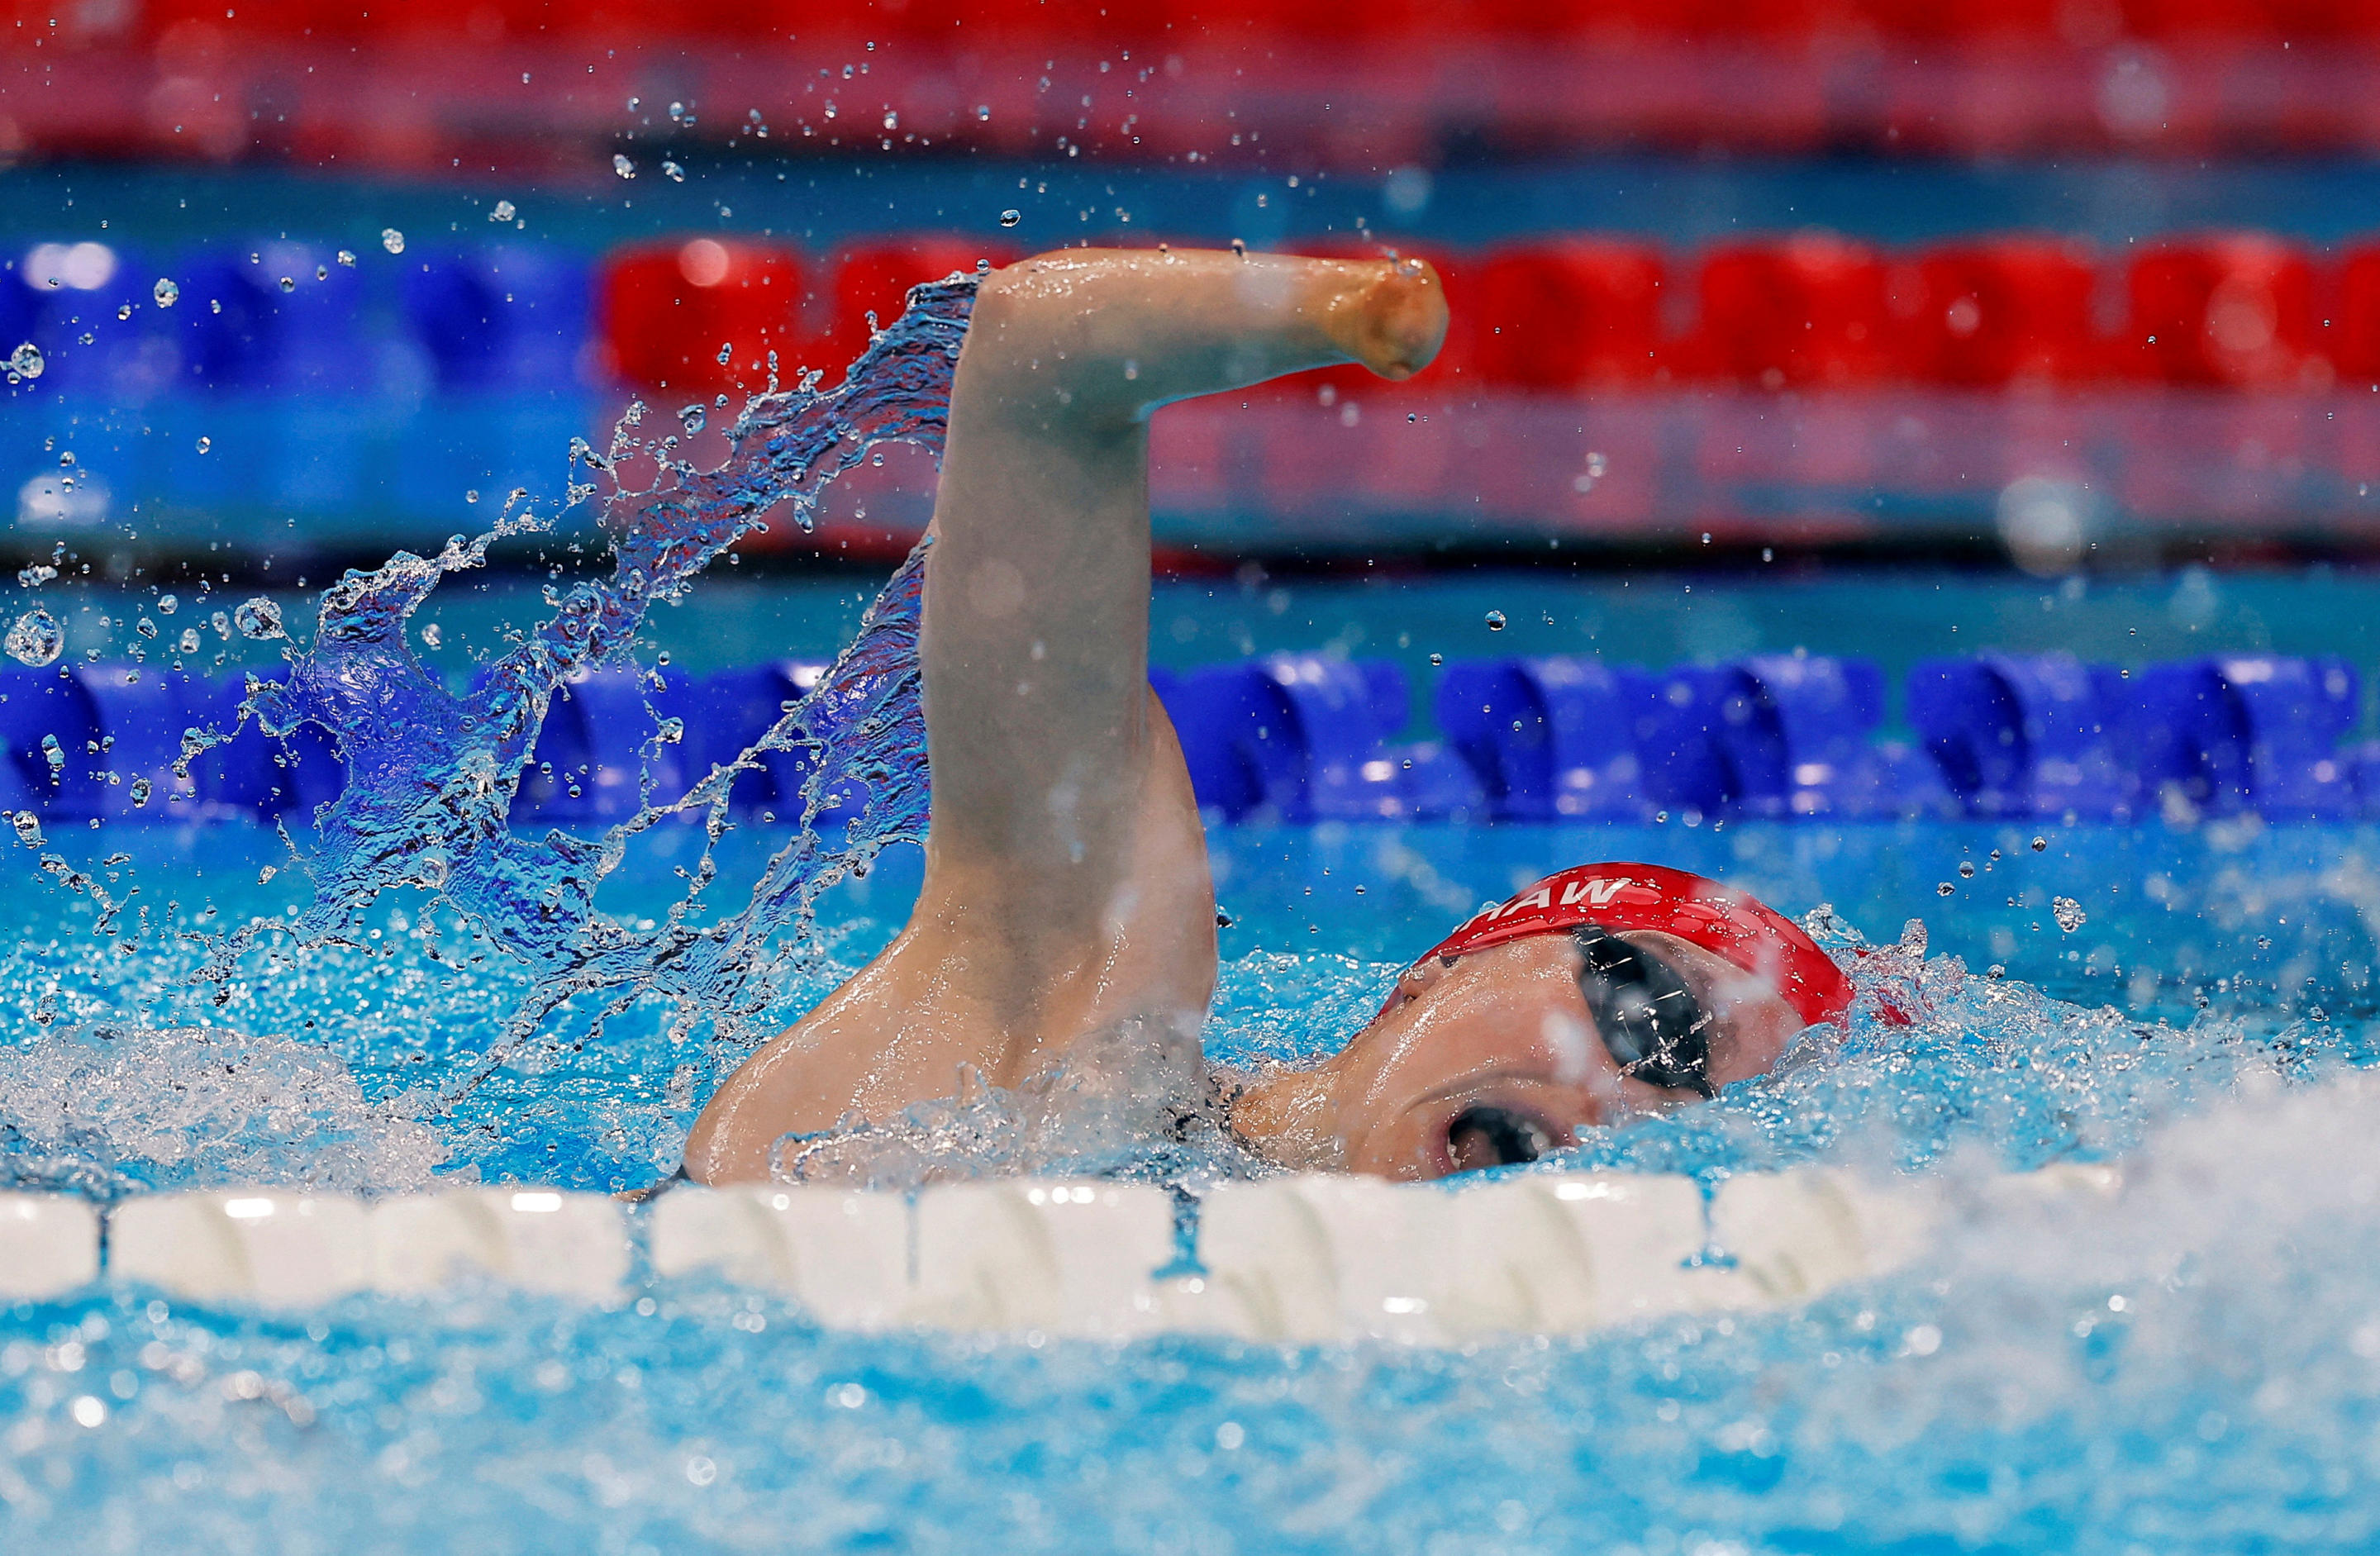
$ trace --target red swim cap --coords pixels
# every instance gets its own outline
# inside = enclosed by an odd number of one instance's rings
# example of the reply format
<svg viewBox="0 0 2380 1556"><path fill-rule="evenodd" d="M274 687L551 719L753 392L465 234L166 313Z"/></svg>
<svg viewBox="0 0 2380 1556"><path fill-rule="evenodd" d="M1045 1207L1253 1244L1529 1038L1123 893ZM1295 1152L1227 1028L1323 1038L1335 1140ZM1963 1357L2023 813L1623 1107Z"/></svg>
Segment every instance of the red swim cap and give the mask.
<svg viewBox="0 0 2380 1556"><path fill-rule="evenodd" d="M1636 863L1614 862L1581 866L1547 877L1500 906L1483 908L1419 960L1454 955L1524 937L1568 930L1589 922L1609 930L1642 930L1665 932L1699 945L1746 972L1772 980L1787 1003L1810 1025L1839 1020L1852 1002L1850 979L1802 929L1755 898L1704 877L1675 869Z"/></svg>

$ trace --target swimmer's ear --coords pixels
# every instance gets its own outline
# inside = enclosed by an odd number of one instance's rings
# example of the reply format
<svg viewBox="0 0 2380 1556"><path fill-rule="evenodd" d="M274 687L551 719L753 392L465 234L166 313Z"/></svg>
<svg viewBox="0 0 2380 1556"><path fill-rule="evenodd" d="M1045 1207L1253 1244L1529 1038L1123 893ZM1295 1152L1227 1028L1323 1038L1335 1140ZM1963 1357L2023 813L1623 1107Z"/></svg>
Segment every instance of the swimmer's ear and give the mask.
<svg viewBox="0 0 2380 1556"><path fill-rule="evenodd" d="M1422 996L1442 979L1447 969L1454 965L1455 958L1433 955L1408 968L1401 975L1383 1010L1384 1014Z"/></svg>

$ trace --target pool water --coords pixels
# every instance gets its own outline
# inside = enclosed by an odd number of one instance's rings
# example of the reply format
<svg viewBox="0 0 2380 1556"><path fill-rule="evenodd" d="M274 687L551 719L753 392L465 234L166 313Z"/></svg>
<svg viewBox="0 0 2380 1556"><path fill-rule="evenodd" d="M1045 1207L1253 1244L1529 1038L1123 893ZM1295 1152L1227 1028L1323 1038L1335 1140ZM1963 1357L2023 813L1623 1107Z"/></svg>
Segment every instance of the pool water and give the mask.
<svg viewBox="0 0 2380 1556"><path fill-rule="evenodd" d="M654 1282L608 1311L492 1290L263 1317L117 1286L0 1314L0 1493L12 1548L49 1550L1255 1550L1792 1551L2353 1550L2375 1537L2373 1452L2380 1305L2367 1254L2380 1220L2370 1046L2380 832L2314 828L2050 829L1940 823L1827 828L1236 828L1215 834L1225 961L1208 1050L1231 1063L1324 1052L1363 1018L1404 954L1478 901L1564 860L1647 855L1725 874L1799 911L1824 902L1881 942L1928 1013L1913 1028L1857 1024L1842 1043L1699 1109L1596 1136L1575 1156L1587 1164L1709 1174L1808 1161L1972 1181L1988 1169L2122 1156L2131 1186L2112 1205L1974 1210L1935 1257L1795 1312L1656 1321L1581 1340L1517 1340L1449 1354L1366 1345L1293 1351L1182 1338L1129 1344L820 1332L786 1302L697 1281ZM152 1187L264 1183L402 1190L455 1173L610 1189L658 1178L727 1053L672 1043L658 1011L612 1024L600 1047L541 1042L479 1078L523 975L410 896L383 898L371 933L235 979L222 1006L186 981L198 950L176 932L296 902L286 846L261 829L217 827L94 836L79 864L143 886L140 940L90 933L90 900L48 884L10 894L1 995L19 1044L0 1087L6 1170L20 1182L111 1196ZM890 936L917 881L911 849L826 899L823 960L781 995L790 1016ZM616 885L658 908L675 895L674 864L659 849ZM722 845L731 878L781 839L751 827ZM2084 906L2071 932L2049 914L2056 895Z"/></svg>
<svg viewBox="0 0 2380 1556"><path fill-rule="evenodd" d="M1354 1028L1415 948L1551 867L1642 856L1720 875L1815 921L1914 1023L1853 1022L1706 1106L1591 1135L1560 1164L1721 1176L1804 1163L1939 1178L1962 1210L1940 1247L1911 1268L1792 1311L1655 1320L1585 1338L1523 1337L1451 1351L820 1332L787 1302L698 1280L641 1280L624 1305L588 1308L492 1288L263 1316L121 1284L0 1311L0 1501L12 1550L975 1550L1822 1551L2359 1550L2374 1539L2380 1155L2368 1126L2380 830L2271 826L2248 817L2179 829L1949 824L1224 828L1213 835L1224 962L1207 1050L1225 1065L1313 1059ZM697 497L615 497L623 566L540 605L459 573L407 627L430 564L351 580L286 694L340 724L360 781L315 838L248 827L52 826L0 903L0 1184L115 1198L155 1189L272 1184L374 1193L476 1178L614 1191L655 1183L721 1075L890 939L917 885L921 791L898 796L870 869L842 875L781 826L651 824L603 871L592 843L485 828L486 775L527 754L522 711L575 669L628 647L708 663L836 647L860 626L871 587L680 589L783 479L758 459L703 476ZM1925 575L1822 579L1508 577L1313 585L1245 574L1161 590L1151 620L1157 657L1178 664L1296 646L1427 658L1586 650L1641 663L1801 646L1904 665L1921 653L2053 645L2131 660L2231 647L2355 651L2369 630L2369 581L2320 574L2055 584ZM864 455L858 424L931 429L965 291L906 315L834 395L772 402L766 429L795 465ZM657 925L722 923L759 881L759 942L781 948L608 1009L620 979L597 979L524 1030L516 1015L577 973L582 898L646 960ZM829 756L915 776L899 611L879 617L882 699L820 737ZM1004 1168L1171 1174L1192 1197L1220 1170L1057 1134L1002 1158ZM1991 1173L2111 1158L2126 1164L2120 1197L2038 1203L1985 1192ZM70 652L103 647L122 602L67 619ZM418 885L429 859L485 930Z"/></svg>

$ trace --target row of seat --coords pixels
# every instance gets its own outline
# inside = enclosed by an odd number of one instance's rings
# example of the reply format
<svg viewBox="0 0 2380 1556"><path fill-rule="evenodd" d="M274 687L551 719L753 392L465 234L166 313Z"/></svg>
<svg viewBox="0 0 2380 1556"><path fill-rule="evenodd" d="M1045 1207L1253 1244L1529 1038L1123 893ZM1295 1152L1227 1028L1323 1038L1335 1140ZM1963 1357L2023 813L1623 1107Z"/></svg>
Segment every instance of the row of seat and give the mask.
<svg viewBox="0 0 2380 1556"><path fill-rule="evenodd" d="M1024 17L967 18L924 0L809 7L755 31L743 7L650 9L631 24L610 0L550 17L507 18L506 5L405 0L357 8L275 0L170 17L132 3L24 8L0 33L0 76L10 77L10 146L37 158L257 161L452 180L457 168L541 166L565 178L605 167L624 141L693 156L968 154L1197 168L1305 165L1355 176L1459 157L1656 148L1683 153L2047 156L2152 149L2165 155L2368 154L2380 141L2380 115L2361 90L2380 46L2358 0L2290 0L2289 20L2248 0L2163 0L2128 18L2127 1L2029 0L2012 16L1985 0L1757 0L1767 26L1733 27L1734 6L1490 1L1492 15L1444 0L1350 8L1296 0L1180 21L1145 6L1061 7L1020 0Z"/></svg>
<svg viewBox="0 0 2380 1556"><path fill-rule="evenodd" d="M2380 746L2340 746L2360 715L2360 679L2344 661L2269 656L2216 657L2126 670L2051 654L1923 662L1909 673L1906 711L1917 746L1876 740L1884 713L1883 675L1872 662L1792 654L1653 673L1569 657L1451 663L1439 677L1432 699L1444 743L1399 744L1407 691L1395 665L1289 654L1160 681L1202 806L1228 819L1265 817L1297 822L1456 815L1525 821L1652 817L1872 818L1955 814L2113 821L2155 815L2255 812L2275 820L2341 819L2380 811Z"/></svg>
<svg viewBox="0 0 2380 1556"><path fill-rule="evenodd" d="M2107 821L2250 812L2288 821L2380 816L2380 743L2341 744L2361 717L2361 679L2343 659L2223 655L2125 670L2058 654L1921 662L1907 676L1906 712L1915 746L1876 739L1885 711L1883 674L1867 661L1792 653L1653 672L1579 658L1517 658L1448 664L1431 692L1439 740L1406 741L1411 688L1394 663L1285 654L1178 674L1153 669L1202 809L1224 821L1327 822L1445 818L1524 821L1974 816ZM311 724L274 736L248 723L233 739L200 750L187 732L235 727L245 683L136 666L91 665L0 675L0 808L59 821L302 817L340 792L344 772L328 737ZM583 675L555 697L521 778L512 815L523 824L597 825L676 801L742 757L814 686L825 667L787 661L694 676L610 669ZM759 751L727 786L736 811L790 822L814 802L826 821L847 819L868 797L856 780L841 777L808 795L811 760L798 748Z"/></svg>
<svg viewBox="0 0 2380 1556"><path fill-rule="evenodd" d="M1749 39L1776 44L1851 35L1916 43L2028 41L2071 46L2121 38L2286 40L2302 44L2380 36L2380 21L2358 0L2120 0L2087 8L2045 0L1390 0L1352 8L1320 0L1155 0L1082 14L1055 12L1044 0L863 0L827 8L793 0L743 0L667 12L616 0L417 0L370 7L327 3L268 5L233 13L204 0L150 0L145 6L92 7L89 16L31 8L12 46L30 50L36 37L55 43L176 43L176 30L237 18L242 36L383 46L427 40L485 47L513 38L628 47L700 42L770 43L808 33L947 49L979 41L1066 49L1085 43L1155 46L1203 39L1454 42L1471 34L1544 41L1570 38Z"/></svg>
<svg viewBox="0 0 2380 1556"><path fill-rule="evenodd" d="M1900 253L1840 235L1814 233L1713 248L1682 272L1655 245L1585 236L1519 244L1478 254L1436 254L1455 321L1439 363L1412 382L1416 391L1463 380L1547 392L1669 381L1715 381L1773 388L1903 383L1962 387L2118 382L2233 388L2299 388L2380 381L2380 247L2354 246L2325 255L2266 233L2176 236L2131 249L2120 263L2078 241L2032 235L1985 237Z"/></svg>
<svg viewBox="0 0 2380 1556"><path fill-rule="evenodd" d="M612 382L693 383L678 357L711 362L718 387L731 383L714 362L722 338L702 300L714 294L754 295L745 312L769 321L732 380L760 386L766 348L784 345L786 378L804 359L838 369L866 347L870 310L890 322L914 282L939 277L991 251L941 237L893 236L838 249L820 268L779 246L731 262L726 244L700 238L662 248L684 296L662 301L650 289L651 249L630 249L598 266L572 249L543 243L412 244L395 256L376 246L359 256L322 244L282 240L155 254L92 240L39 242L18 253L0 280L0 359L29 342L40 356L36 387L137 405L179 388L243 394L548 395ZM666 357L648 336L665 322ZM597 292L609 329L597 330Z"/></svg>
<svg viewBox="0 0 2380 1556"><path fill-rule="evenodd" d="M1908 383L1968 387L2120 381L2254 390L2380 382L2380 244L2322 254L2269 234L2235 233L2171 237L2138 249L2119 268L2081 242L2023 235L1962 240L1900 254L1834 234L1811 234L1712 248L1682 273L1657 244L1582 234L1458 251L1388 241L1289 245L1317 254L1427 253L1444 276L1453 323L1438 360L1402 391L1426 395L1464 386L1550 393L1670 382L1720 382L1771 388ZM862 342L866 310L889 320L908 285L1019 256L1012 246L951 236L847 250L835 263L831 344L808 332L803 258L794 247L710 237L622 250L606 261L601 290L610 359L629 383L707 391L759 381L771 351L786 366ZM1376 394L1382 385L1358 371L1336 370L1308 379Z"/></svg>
<svg viewBox="0 0 2380 1556"><path fill-rule="evenodd" d="M1460 387L1549 393L1678 381L1765 386L2130 382L2241 388L2298 388L2380 381L2380 244L2322 255L2266 234L2173 238L2145 247L2114 272L2085 246L2048 237L1995 237L1897 254L1840 236L1812 234L1709 249L1683 274L1657 245L1585 235L1430 254L1445 277L1454 323L1439 359L1403 392L1429 394ZM889 322L913 284L1020 257L1014 244L915 233L844 246L819 267L795 245L717 236L625 247L594 267L553 246L504 245L344 263L334 250L297 242L187 253L163 262L93 241L33 245L0 283L0 337L38 348L41 385L137 403L176 387L306 395L429 387L450 393L537 394L602 380L702 395L765 384L772 358L785 381L805 364L835 372L866 346L869 316ZM1311 252L1380 253L1372 243L1305 245ZM1378 393L1378 383L1343 371L1322 380ZM370 286L362 269L393 274L387 288Z"/></svg>
<svg viewBox="0 0 2380 1556"><path fill-rule="evenodd" d="M913 1327L1121 1340L1164 1332L1204 1333L1278 1344L1375 1339L1428 1346L1508 1334L1572 1334L1666 1314L1779 1307L1896 1269L1925 1251L1945 1219L1939 1192L1814 1171L1730 1177L1707 1202L1694 1181L1676 1175L1530 1174L1449 1188L1347 1176L1293 1176L1222 1185L1199 1200L1185 1258L1172 1195L1154 1185L1020 1177L936 1185L917 1196L812 1187L675 1188L637 1212L601 1196L519 1187L473 1187L366 1202L336 1195L250 1190L153 1195L122 1201L106 1215L104 1274L199 1303L291 1309L368 1291L411 1297L482 1281L579 1302L617 1302L658 1278L718 1280L793 1298L820 1325L869 1331ZM62 1295L102 1277L100 1214L86 1200L0 1194L0 1302ZM2117 1184L2108 1171L2066 1168L1993 1180L1977 1197L1999 1207L2107 1197Z"/></svg>

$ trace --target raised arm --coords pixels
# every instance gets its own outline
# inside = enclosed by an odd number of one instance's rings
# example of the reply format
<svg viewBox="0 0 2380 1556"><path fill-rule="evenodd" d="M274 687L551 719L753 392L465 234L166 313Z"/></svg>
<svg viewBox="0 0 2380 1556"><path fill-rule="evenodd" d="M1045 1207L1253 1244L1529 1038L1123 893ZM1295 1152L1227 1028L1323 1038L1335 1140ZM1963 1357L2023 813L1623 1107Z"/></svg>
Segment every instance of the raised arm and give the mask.
<svg viewBox="0 0 2380 1556"><path fill-rule="evenodd" d="M1394 379L1426 366L1443 336L1447 315L1436 275L1418 261L1330 261L1224 253L1062 250L998 272L984 282L958 366L927 571L921 653L933 795L926 880L909 925L882 955L731 1077L698 1122L686 1154L690 1173L710 1181L766 1176L769 1146L786 1131L825 1128L853 1111L876 1119L954 1090L962 1065L1013 1086L1083 1034L1136 1017L1196 1030L1214 981L1213 899L1195 803L1170 725L1146 684L1148 590L1148 419L1160 405L1321 365L1358 360Z"/></svg>
<svg viewBox="0 0 2380 1556"><path fill-rule="evenodd" d="M1428 360L1445 326L1434 280L1424 268L1209 253L1074 251L1044 256L995 274L986 283L959 366L926 588L925 692L934 784L932 869L968 873L971 901L1007 900L1049 926L1073 920L1087 935L1105 900L1125 882L1150 740L1146 670L1148 593L1148 422L1165 403L1351 359L1402 378Z"/></svg>

